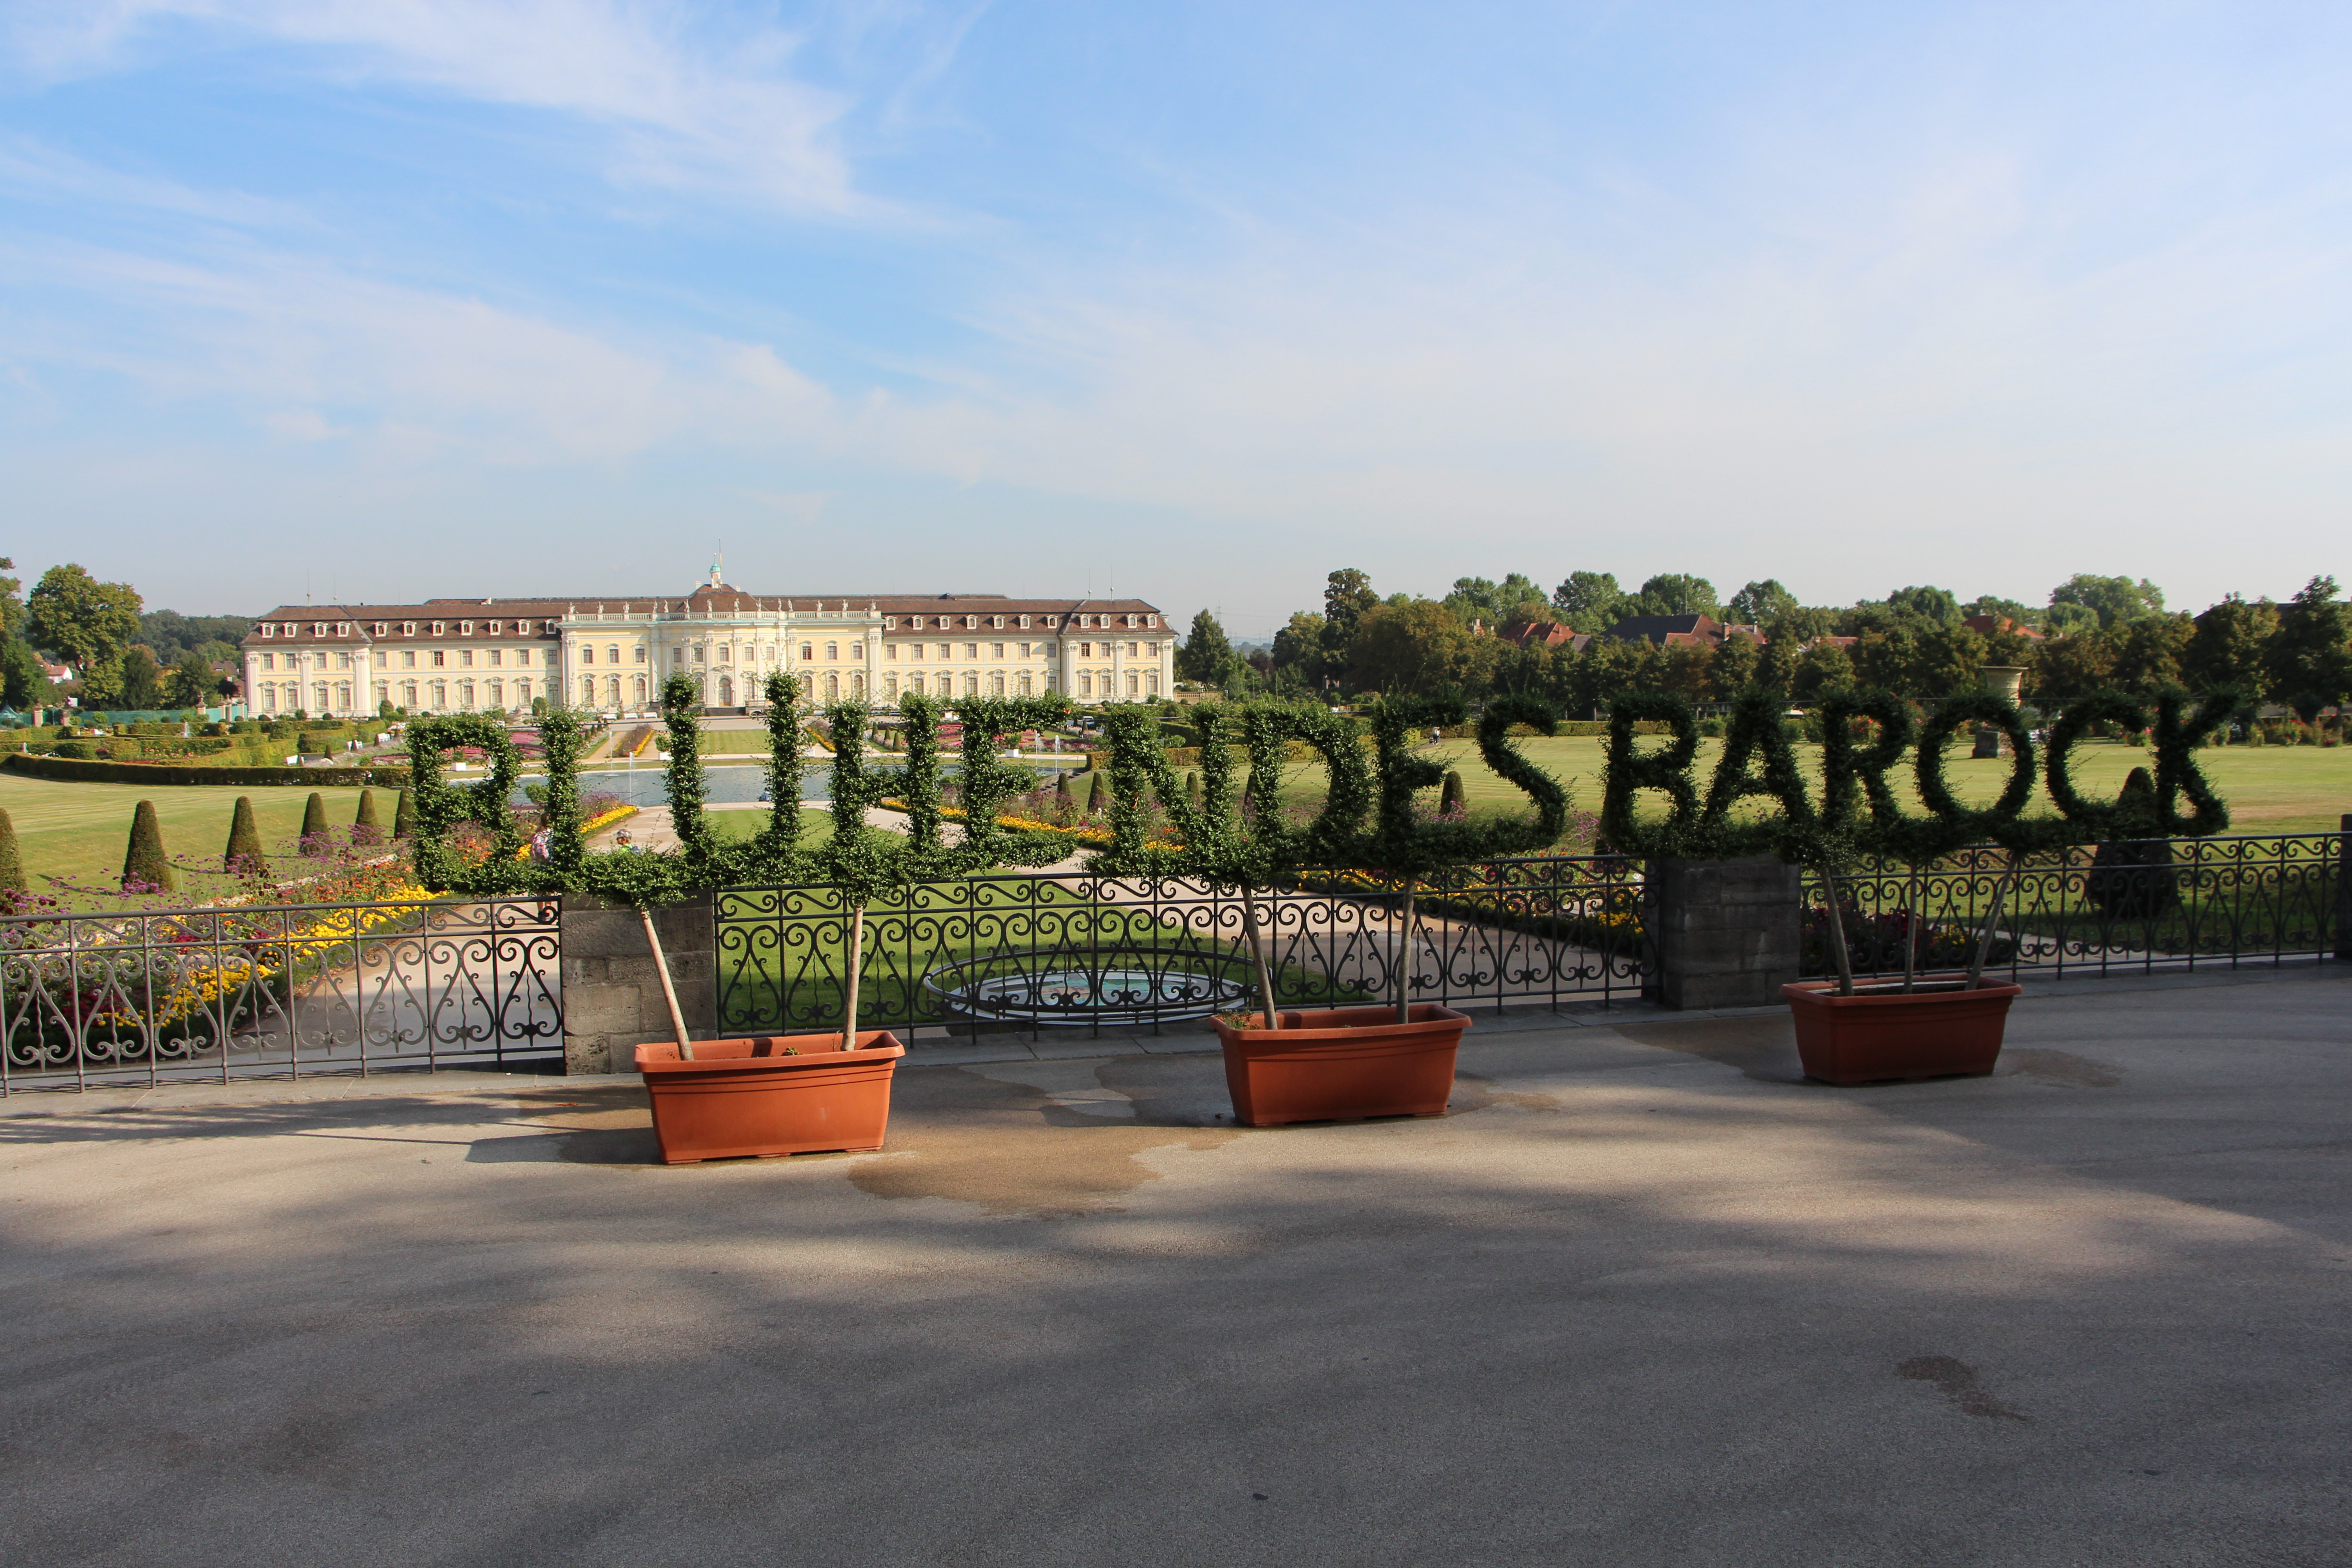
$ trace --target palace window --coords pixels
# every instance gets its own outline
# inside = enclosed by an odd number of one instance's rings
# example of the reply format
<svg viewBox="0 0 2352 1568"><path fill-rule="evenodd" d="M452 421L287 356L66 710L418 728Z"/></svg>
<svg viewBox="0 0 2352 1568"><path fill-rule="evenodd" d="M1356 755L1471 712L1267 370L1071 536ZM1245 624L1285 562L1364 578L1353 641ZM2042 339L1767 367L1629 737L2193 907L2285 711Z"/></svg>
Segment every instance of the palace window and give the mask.
<svg viewBox="0 0 2352 1568"><path fill-rule="evenodd" d="M1079 647L1078 657L1083 658L1092 658L1092 644L1088 642L1082 642Z"/></svg>
<svg viewBox="0 0 2352 1568"><path fill-rule="evenodd" d="M899 658L900 645L886 643L885 647L885 659L895 661Z"/></svg>
<svg viewBox="0 0 2352 1568"><path fill-rule="evenodd" d="M853 660L862 661L865 656L862 639L852 642L850 646L850 656Z"/></svg>
<svg viewBox="0 0 2352 1568"><path fill-rule="evenodd" d="M474 623L470 620L460 623L460 635L471 637L474 633Z"/></svg>
<svg viewBox="0 0 2352 1568"><path fill-rule="evenodd" d="M992 647L992 658L1002 660L1005 656L1005 645L1002 643L994 643L990 646Z"/></svg>
<svg viewBox="0 0 2352 1568"><path fill-rule="evenodd" d="M487 630L488 635L497 636L501 634L503 623L496 620L487 623Z"/></svg>
<svg viewBox="0 0 2352 1568"><path fill-rule="evenodd" d="M1045 623L1047 629L1058 629L1061 617L1055 615L1049 615L1045 617Z"/></svg>
<svg viewBox="0 0 2352 1568"><path fill-rule="evenodd" d="M417 623L414 621L406 621L402 624L402 635L413 637L416 632Z"/></svg>
<svg viewBox="0 0 2352 1568"><path fill-rule="evenodd" d="M1093 685L1091 672L1080 671L1079 676L1080 696L1091 697Z"/></svg>
<svg viewBox="0 0 2352 1568"><path fill-rule="evenodd" d="M606 663L617 665L620 661L618 646L608 646L606 652Z"/></svg>
<svg viewBox="0 0 2352 1568"><path fill-rule="evenodd" d="M836 661L839 658L839 644L829 641L825 646L825 658L827 661Z"/></svg>
<svg viewBox="0 0 2352 1568"><path fill-rule="evenodd" d="M828 699L837 700L841 695L840 678L838 673L828 673L825 678L825 691Z"/></svg>
<svg viewBox="0 0 2352 1568"><path fill-rule="evenodd" d="M948 660L952 658L952 646L945 643L937 645L938 648L937 658L941 660Z"/></svg>
<svg viewBox="0 0 2352 1568"><path fill-rule="evenodd" d="M683 665L685 658L685 650L683 647L673 647L673 664L674 668Z"/></svg>
<svg viewBox="0 0 2352 1568"><path fill-rule="evenodd" d="M801 646L800 654L800 658L803 663L814 662L814 645L804 641Z"/></svg>
<svg viewBox="0 0 2352 1568"><path fill-rule="evenodd" d="M1032 645L1024 642L1021 644L1019 657L1024 659L1031 658L1032 655Z"/></svg>
<svg viewBox="0 0 2352 1568"><path fill-rule="evenodd" d="M979 616L968 614L964 618L966 629L977 629L979 623Z"/></svg>
<svg viewBox="0 0 2352 1568"><path fill-rule="evenodd" d="M414 649L402 650L402 667L412 668L416 667L416 654Z"/></svg>
<svg viewBox="0 0 2352 1568"><path fill-rule="evenodd" d="M383 668L388 667L388 654L382 650L376 650L373 655L373 667L377 668Z"/></svg>
<svg viewBox="0 0 2352 1568"><path fill-rule="evenodd" d="M733 663L732 655L733 651L732 645L721 645L719 650L719 662L729 665Z"/></svg>
<svg viewBox="0 0 2352 1568"><path fill-rule="evenodd" d="M1006 694L1005 676L1002 671L991 673L991 695L1001 697Z"/></svg>
<svg viewBox="0 0 2352 1568"><path fill-rule="evenodd" d="M580 648L583 664L593 665L595 661L593 646L583 646Z"/></svg>
<svg viewBox="0 0 2352 1568"><path fill-rule="evenodd" d="M459 668L472 668L474 660L474 654L472 649L460 649L459 654Z"/></svg>
<svg viewBox="0 0 2352 1568"><path fill-rule="evenodd" d="M886 631L898 629L898 617L892 616L884 616Z"/></svg>
<svg viewBox="0 0 2352 1568"><path fill-rule="evenodd" d="M417 704L417 683L412 680L403 682L400 687L402 706L414 709Z"/></svg>
<svg viewBox="0 0 2352 1568"><path fill-rule="evenodd" d="M526 667L531 665L531 650L528 648L521 648L517 650L517 665Z"/></svg>
<svg viewBox="0 0 2352 1568"><path fill-rule="evenodd" d="M528 708L532 700L531 691L531 682L528 679L520 679L516 682L516 700L519 707Z"/></svg>
<svg viewBox="0 0 2352 1568"><path fill-rule="evenodd" d="M1138 648L1139 645L1135 642L1129 641L1127 646L1127 656L1130 658L1138 657Z"/></svg>
<svg viewBox="0 0 2352 1568"><path fill-rule="evenodd" d="M446 655L444 650L436 649L431 651L430 658L432 666L436 668L445 667Z"/></svg>
<svg viewBox="0 0 2352 1568"><path fill-rule="evenodd" d="M635 657L633 661L641 664L646 663L647 656L646 647L641 645L635 647L634 651Z"/></svg>
<svg viewBox="0 0 2352 1568"><path fill-rule="evenodd" d="M698 664L708 663L708 645L698 644L693 647L694 661Z"/></svg>
<svg viewBox="0 0 2352 1568"><path fill-rule="evenodd" d="M373 636L381 637L388 634L388 623L379 621L373 624Z"/></svg>
<svg viewBox="0 0 2352 1568"><path fill-rule="evenodd" d="M459 681L457 690L458 700L461 710L471 711L475 705L475 689L471 681Z"/></svg>
<svg viewBox="0 0 2352 1568"><path fill-rule="evenodd" d="M1019 626L1023 629L1027 629L1031 626L1032 617L1026 614L1018 617Z"/></svg>
<svg viewBox="0 0 2352 1568"><path fill-rule="evenodd" d="M1137 696L1139 692L1139 677L1137 672L1129 671L1127 678L1127 690L1129 697Z"/></svg>
<svg viewBox="0 0 2352 1568"><path fill-rule="evenodd" d="M647 700L647 678L642 674L635 678L635 699L640 705Z"/></svg>
<svg viewBox="0 0 2352 1568"><path fill-rule="evenodd" d="M446 622L436 621L431 624L431 635L437 637L445 635Z"/></svg>
<svg viewBox="0 0 2352 1568"><path fill-rule="evenodd" d="M504 707L504 689L502 680L491 679L487 684L488 701L491 707Z"/></svg>
<svg viewBox="0 0 2352 1568"><path fill-rule="evenodd" d="M496 647L488 650L487 660L488 664L492 667L501 667L503 663L503 650Z"/></svg>
<svg viewBox="0 0 2352 1568"><path fill-rule="evenodd" d="M991 621L992 627L995 629L1003 629L1005 624L1005 617L1000 614L992 616Z"/></svg>
<svg viewBox="0 0 2352 1568"><path fill-rule="evenodd" d="M887 675L884 679L884 687L886 697L895 700L899 695L898 677L895 673Z"/></svg>
<svg viewBox="0 0 2352 1568"><path fill-rule="evenodd" d="M273 653L264 652L260 657L260 668L267 669L275 669L275 657Z"/></svg>
<svg viewBox="0 0 2352 1568"><path fill-rule="evenodd" d="M964 694L969 697L978 697L980 675L975 671L966 671L964 678Z"/></svg>
<svg viewBox="0 0 2352 1568"><path fill-rule="evenodd" d="M1027 697L1032 695L1032 673L1024 669L1018 676L1018 691L1021 696Z"/></svg>
<svg viewBox="0 0 2352 1568"><path fill-rule="evenodd" d="M266 638L274 637L276 630L275 624L268 623L263 623L259 628L261 635Z"/></svg>

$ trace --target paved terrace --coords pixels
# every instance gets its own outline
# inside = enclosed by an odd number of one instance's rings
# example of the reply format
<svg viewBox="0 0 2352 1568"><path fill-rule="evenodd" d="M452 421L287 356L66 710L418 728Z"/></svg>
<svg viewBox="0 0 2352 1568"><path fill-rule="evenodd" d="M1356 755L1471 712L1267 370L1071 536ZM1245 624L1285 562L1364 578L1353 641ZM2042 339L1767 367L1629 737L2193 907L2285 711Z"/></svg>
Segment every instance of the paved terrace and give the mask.
<svg viewBox="0 0 2352 1568"><path fill-rule="evenodd" d="M1038 1059L1013 1041L904 1068L887 1152L672 1170L652 1167L643 1098L629 1080L378 1079L10 1100L0 1214L0 1452L8 1563L267 1564L2340 1564L2352 1531L2347 1109L2352 1109L2352 970L2321 966L2275 975L2042 984L2019 1007L1992 1079L1844 1091L1801 1084L1781 1016L1616 1014L1479 1023L1447 1119L1265 1131L1234 1130L1202 1038L1162 1038L1158 1053Z"/></svg>

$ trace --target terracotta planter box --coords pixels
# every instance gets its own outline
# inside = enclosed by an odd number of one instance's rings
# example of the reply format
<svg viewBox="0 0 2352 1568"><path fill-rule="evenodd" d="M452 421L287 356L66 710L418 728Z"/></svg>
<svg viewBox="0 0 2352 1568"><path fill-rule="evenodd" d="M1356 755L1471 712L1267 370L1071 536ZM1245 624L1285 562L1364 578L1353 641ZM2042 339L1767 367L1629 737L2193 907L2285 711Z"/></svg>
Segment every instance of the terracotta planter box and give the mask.
<svg viewBox="0 0 2352 1568"><path fill-rule="evenodd" d="M1918 976L1917 984L1935 988L1901 992L1899 983L1858 986L1854 996L1839 996L1834 980L1801 982L1781 987L1792 1016L1805 1076L1834 1086L1991 1073L2001 1047L2007 1011L2022 988L2013 984L1989 984L1973 990L1965 989L1966 975Z"/></svg>
<svg viewBox="0 0 2352 1568"><path fill-rule="evenodd" d="M1277 1013L1279 1030L1239 1029L1216 1020L1236 1122L1252 1126L1403 1115L1443 1115L1452 1092L1457 1046L1471 1019L1442 1005L1412 1005L1407 1023L1398 1024L1393 1005Z"/></svg>
<svg viewBox="0 0 2352 1568"><path fill-rule="evenodd" d="M635 1060L647 1089L663 1162L673 1164L717 1159L879 1149L885 1142L893 1075L905 1048L888 1031L860 1032L857 1051L843 1052L838 1033L694 1042L694 1060L680 1060L676 1043L638 1046Z"/></svg>

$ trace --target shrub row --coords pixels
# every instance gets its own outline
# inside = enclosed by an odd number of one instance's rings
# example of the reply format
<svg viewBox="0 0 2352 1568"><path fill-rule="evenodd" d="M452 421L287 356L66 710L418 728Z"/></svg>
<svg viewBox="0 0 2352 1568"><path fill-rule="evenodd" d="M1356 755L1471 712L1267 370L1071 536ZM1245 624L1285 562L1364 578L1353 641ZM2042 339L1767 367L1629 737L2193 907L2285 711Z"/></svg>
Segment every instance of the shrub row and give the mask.
<svg viewBox="0 0 2352 1568"><path fill-rule="evenodd" d="M0 759L0 768L26 776L66 782L98 782L152 784L337 786L345 785L404 786L410 781L406 766L320 768L277 766L223 766L211 764L88 761L10 752Z"/></svg>

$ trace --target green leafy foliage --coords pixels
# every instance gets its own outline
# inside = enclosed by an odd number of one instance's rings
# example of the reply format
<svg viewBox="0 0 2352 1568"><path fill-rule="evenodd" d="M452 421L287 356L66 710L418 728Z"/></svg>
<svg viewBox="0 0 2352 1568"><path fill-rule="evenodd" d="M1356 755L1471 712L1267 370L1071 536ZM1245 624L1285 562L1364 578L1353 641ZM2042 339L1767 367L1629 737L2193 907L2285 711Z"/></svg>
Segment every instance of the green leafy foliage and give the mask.
<svg viewBox="0 0 2352 1568"><path fill-rule="evenodd" d="M177 879L163 843L156 809L151 801L140 800L136 805L121 880L124 891L167 889L177 886Z"/></svg>
<svg viewBox="0 0 2352 1568"><path fill-rule="evenodd" d="M268 874L268 865L257 829L257 823L250 797L240 795L236 801L224 860L224 868L229 875L257 878Z"/></svg>
<svg viewBox="0 0 2352 1568"><path fill-rule="evenodd" d="M20 851L12 821L5 810L0 810L0 890L21 893L29 891L23 867Z"/></svg>

